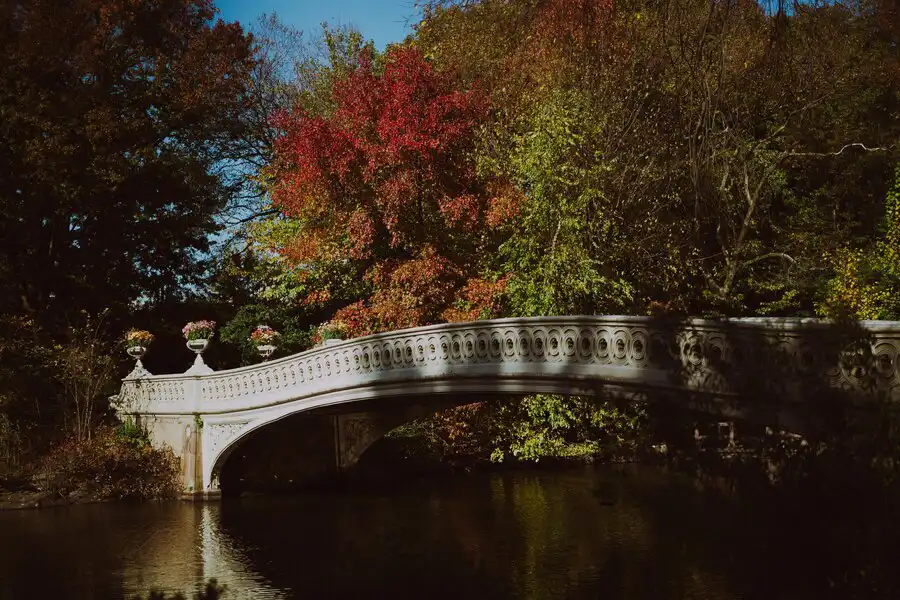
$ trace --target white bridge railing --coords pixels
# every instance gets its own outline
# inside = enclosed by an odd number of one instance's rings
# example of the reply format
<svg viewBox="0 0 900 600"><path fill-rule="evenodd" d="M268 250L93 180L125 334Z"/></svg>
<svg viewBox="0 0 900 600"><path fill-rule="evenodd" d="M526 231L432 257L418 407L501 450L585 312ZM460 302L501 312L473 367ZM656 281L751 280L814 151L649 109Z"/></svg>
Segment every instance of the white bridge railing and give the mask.
<svg viewBox="0 0 900 600"><path fill-rule="evenodd" d="M586 394L605 386L626 389L656 389L720 395L757 394L797 394L806 389L828 388L861 395L879 392L900 400L900 322L862 322L840 326L816 320L783 319L699 320L668 321L649 317L542 317L434 325L353 339L255 365L205 374L156 375L125 380L117 401L120 412L163 415L188 414L218 414L254 410L287 402L334 403L390 394L476 392L527 393L535 390Z"/></svg>

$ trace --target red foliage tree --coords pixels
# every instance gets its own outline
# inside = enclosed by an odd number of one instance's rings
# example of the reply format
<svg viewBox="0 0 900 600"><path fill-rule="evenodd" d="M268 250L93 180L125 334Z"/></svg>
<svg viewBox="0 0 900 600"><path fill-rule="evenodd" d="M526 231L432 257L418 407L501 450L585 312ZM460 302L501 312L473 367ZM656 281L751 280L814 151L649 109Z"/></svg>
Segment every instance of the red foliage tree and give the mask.
<svg viewBox="0 0 900 600"><path fill-rule="evenodd" d="M369 54L360 55L357 68L331 86L334 111L316 116L301 108L276 119L284 133L276 144L277 183L272 196L286 214L304 224L299 238L286 246L285 255L297 265L352 264L357 275L369 284L370 294L335 315L349 326L352 336L438 321L447 310L453 312L459 290L481 287L483 293L471 295L479 306L467 305L470 313L488 314L503 286L482 278L486 262L493 254L504 224L516 211L507 189L497 194L479 178L469 157L477 128L488 115L489 104L486 95L474 89L458 90L452 75L438 71L413 48L389 49L380 69ZM347 282L334 278L307 300L311 303L340 296L340 288Z"/></svg>

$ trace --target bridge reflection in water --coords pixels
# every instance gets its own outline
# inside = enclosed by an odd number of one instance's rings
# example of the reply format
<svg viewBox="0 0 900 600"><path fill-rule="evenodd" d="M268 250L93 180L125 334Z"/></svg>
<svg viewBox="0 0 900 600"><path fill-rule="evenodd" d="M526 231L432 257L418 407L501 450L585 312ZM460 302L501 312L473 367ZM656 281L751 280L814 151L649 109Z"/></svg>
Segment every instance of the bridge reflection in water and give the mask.
<svg viewBox="0 0 900 600"><path fill-rule="evenodd" d="M259 590L265 590L265 598L274 600L285 598L284 592L272 588L270 582L252 570L252 558L229 538L223 530L219 504L204 503L160 510L157 516L146 518L148 528L136 533L134 543L123 550L122 588L129 593L145 593L153 589L174 593L187 591L213 577L228 588L227 598L241 599L259 597Z"/></svg>

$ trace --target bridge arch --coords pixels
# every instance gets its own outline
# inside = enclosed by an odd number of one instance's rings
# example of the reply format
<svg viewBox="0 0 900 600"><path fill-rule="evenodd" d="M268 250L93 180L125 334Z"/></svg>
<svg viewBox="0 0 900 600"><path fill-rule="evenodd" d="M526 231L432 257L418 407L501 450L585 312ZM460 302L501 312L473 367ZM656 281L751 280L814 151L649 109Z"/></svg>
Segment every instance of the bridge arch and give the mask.
<svg viewBox="0 0 900 600"><path fill-rule="evenodd" d="M119 412L139 415L159 433L154 439L180 449L187 439L196 439L193 455L185 458L186 488L215 491L215 471L238 443L252 432L292 414L365 402L377 402L406 397L438 397L450 395L522 395L541 392L573 395L630 394L652 391L676 393L692 402L734 402L749 393L795 399L807 387L828 387L851 394L862 394L876 388L900 400L900 322L860 322L847 329L822 321L790 319L753 319L717 321L686 319L674 321L642 317L579 317L508 319L436 325L341 341L288 357L256 365L212 373L151 376L124 380L117 402ZM842 363L842 349L862 339L869 350L862 369Z"/></svg>
<svg viewBox="0 0 900 600"><path fill-rule="evenodd" d="M216 485L217 476L232 453L254 434L279 421L303 414L322 414L323 408L336 418L340 468L351 467L368 445L396 426L441 409L472 402L474 398L520 396L539 393L586 396L596 396L643 399L647 391L635 383L613 385L588 379L566 378L559 375L544 378L531 374L495 373L491 375L479 370L479 375L463 383L461 374L432 379L376 384L343 392L322 395L312 401L302 398L261 409L210 417L203 424L203 481ZM411 406L404 400L414 400Z"/></svg>

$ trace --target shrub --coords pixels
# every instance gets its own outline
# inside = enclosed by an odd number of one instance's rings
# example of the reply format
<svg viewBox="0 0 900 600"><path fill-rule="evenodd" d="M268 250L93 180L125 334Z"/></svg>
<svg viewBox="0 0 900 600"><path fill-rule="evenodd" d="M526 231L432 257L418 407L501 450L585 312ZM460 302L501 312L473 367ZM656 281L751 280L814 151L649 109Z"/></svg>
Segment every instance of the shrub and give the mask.
<svg viewBox="0 0 900 600"><path fill-rule="evenodd" d="M116 436L120 442L132 445L137 448L141 448L146 446L150 446L150 441L149 434L146 429L137 424L132 418L127 418L120 426L116 428Z"/></svg>
<svg viewBox="0 0 900 600"><path fill-rule="evenodd" d="M543 458L567 458L603 456L610 458L633 453L640 437L646 417L645 409L642 404L620 405L608 400L574 396L537 394L501 404L493 421L494 446L491 459L499 463L508 459L537 463Z"/></svg>
<svg viewBox="0 0 900 600"><path fill-rule="evenodd" d="M74 492L86 494L101 499L120 499L129 498L148 499L174 496L179 489L180 461L171 451L154 449L150 444L146 434L133 424L127 424L117 429L105 426L97 429L91 439L80 441L70 437L53 450L43 461L40 468L46 488L61 495Z"/></svg>
<svg viewBox="0 0 900 600"><path fill-rule="evenodd" d="M84 440L90 438L95 420L95 411L104 401L104 396L112 390L115 383L114 378L118 365L117 359L108 350L114 346L107 334L106 311L98 316L82 313L83 323L70 327L68 334L68 339L64 345L57 346L54 364L57 370L59 379L65 392L67 428L77 439Z"/></svg>
<svg viewBox="0 0 900 600"><path fill-rule="evenodd" d="M443 458L460 457L498 462L538 463L543 459L615 459L632 458L646 442L647 411L642 403L619 404L609 399L595 399L586 397L538 394L529 396L509 398L498 402L478 402L441 410L430 416L407 424L392 431L390 437L420 437L430 451Z"/></svg>
<svg viewBox="0 0 900 600"><path fill-rule="evenodd" d="M235 315L219 332L219 340L241 352L241 364L253 364L260 359L257 344L251 337L259 322L270 322L278 331L277 345L281 356L309 349L313 343L310 338L312 334L306 313L294 312L282 306L270 307L257 304L241 306Z"/></svg>
<svg viewBox="0 0 900 600"><path fill-rule="evenodd" d="M415 420L400 426L388 433L387 437L398 439L419 439L422 443L420 447L414 445L409 447L446 461L452 461L457 458L480 460L487 459L491 450L491 427L494 411L492 406L484 402L476 402L470 404L443 409L425 418Z"/></svg>
<svg viewBox="0 0 900 600"><path fill-rule="evenodd" d="M321 324L317 329L313 339L319 342L332 339L343 339L349 330L343 322L337 320L333 320Z"/></svg>

